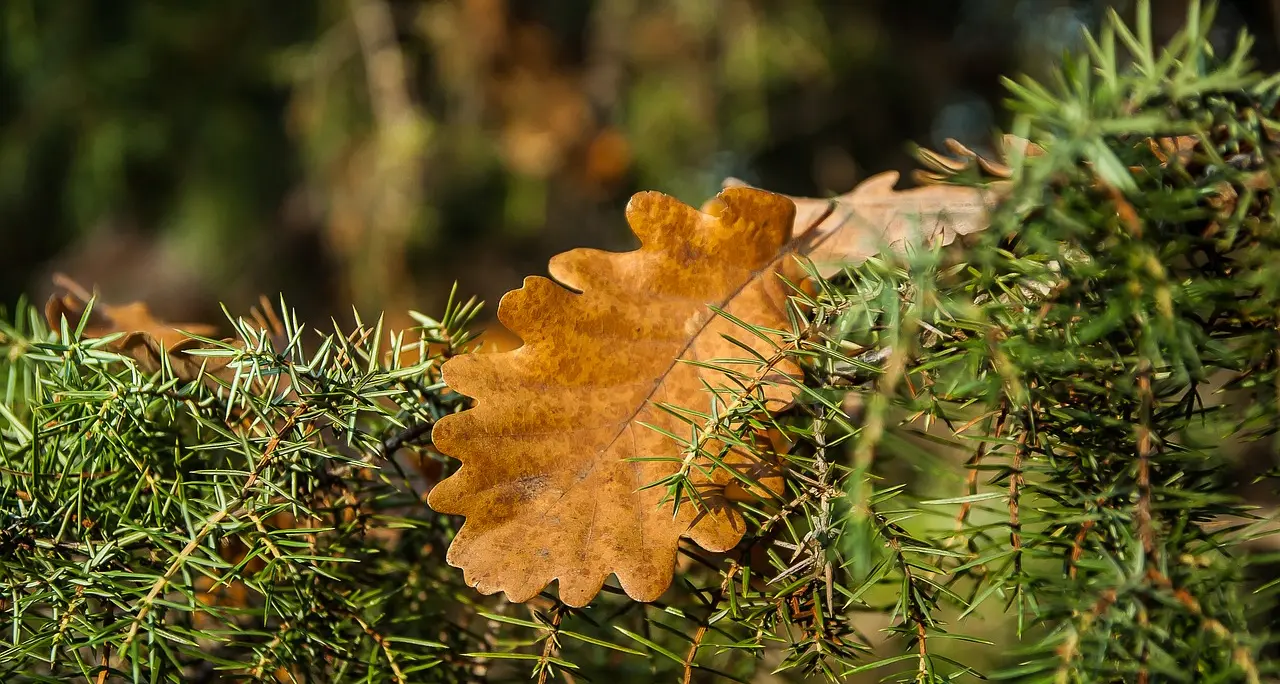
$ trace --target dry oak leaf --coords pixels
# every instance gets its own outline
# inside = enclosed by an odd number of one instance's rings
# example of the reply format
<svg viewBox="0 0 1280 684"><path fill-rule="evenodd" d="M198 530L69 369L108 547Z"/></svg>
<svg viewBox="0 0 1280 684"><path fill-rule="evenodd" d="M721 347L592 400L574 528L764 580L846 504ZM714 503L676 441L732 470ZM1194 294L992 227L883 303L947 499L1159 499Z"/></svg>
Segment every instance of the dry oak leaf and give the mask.
<svg viewBox="0 0 1280 684"><path fill-rule="evenodd" d="M785 282L778 278L793 223L794 205L781 196L752 189L729 189L720 194L721 212L713 217L656 192L636 194L627 205L627 219L642 245L624 254L579 248L552 258L549 269L553 279L531 277L500 301L498 319L525 342L514 351L458 356L442 366L443 379L453 390L476 399L471 409L440 419L431 436L437 449L462 461L461 469L432 489L428 502L434 510L468 518L449 548L448 562L463 569L467 583L483 593L505 592L512 601L525 602L557 579L561 601L574 606L587 605L612 573L629 596L642 601L655 600L670 585L680 537L687 536L710 552L731 549L745 533L743 517L728 504L729 477L716 470L712 479L699 485L703 506L682 505L675 516L662 488L642 488L677 471L681 446L648 425L686 435L690 427L659 404L708 411L711 399L705 387L734 387L725 374L687 362L746 357L724 334L770 358L776 347L710 310L713 305L754 325L778 330L787 327ZM784 358L764 370L763 399L778 409L791 401L799 368Z"/></svg>
<svg viewBox="0 0 1280 684"><path fill-rule="evenodd" d="M990 212L1006 191L1007 182L993 183L984 188L938 184L900 190L894 189L900 177L897 172L883 172L867 179L847 193L830 198L787 197L796 205L793 250L812 261L818 273L824 278L833 276L846 266L859 263L887 248L900 248L907 243L949 245L958 237L975 233L988 227ZM723 182L726 187L747 187L743 181L731 177Z"/></svg>
<svg viewBox="0 0 1280 684"><path fill-rule="evenodd" d="M654 601L670 585L679 539L684 535L711 552L732 548L744 533L742 516L731 506L731 477L718 468L700 488L703 510L685 504L674 517L661 488L642 488L677 472L683 447L649 425L683 436L690 428L661 407L660 403L708 414L712 395L705 387L733 387L720 372L680 361L751 360L750 355L722 337L728 334L766 359L776 359L763 383L770 409L782 407L794 397L799 369L771 345L712 312L714 306L752 325L774 330L787 327L785 287L778 275L799 281L797 255L840 264L862 261L885 243L902 243L914 232L946 242L985 226L985 213L992 200L981 191L952 185L894 191L897 174L885 173L832 200L795 199L747 187L726 188L700 212L665 195L641 192L627 206L627 219L643 246L627 254L578 249L552 258L551 279L532 277L501 300L497 318L526 343L511 352L457 356L442 367L443 380L455 391L475 399L473 408L441 419L432 433L436 449L463 462L459 471L436 486L427 501L436 511L468 518L449 549L448 562L463 569L466 582L482 593L505 592L511 601L526 602L555 579L563 602L578 607L591 601L611 573L631 598ZM730 460L735 467L767 467L740 455Z"/></svg>
<svg viewBox="0 0 1280 684"><path fill-rule="evenodd" d="M110 350L134 359L145 372L153 372L161 367L161 358L167 354L169 363L176 376L185 380L195 379L201 371L210 372L222 369L229 362L225 356L204 358L185 354L185 350L205 346L198 340L191 338L188 334L207 336L217 331L213 326L197 323L167 323L156 319L144 302L137 302L121 305L106 304L99 299L94 303L83 333L87 338L99 338L118 333L125 333L109 345ZM63 318L71 328L77 327L93 295L69 278L59 274L53 279L62 292L50 297L45 306L46 323L54 330L59 329Z"/></svg>
<svg viewBox="0 0 1280 684"><path fill-rule="evenodd" d="M986 158L954 139L948 137L944 142L947 151L954 156L947 156L926 148L919 148L916 153L917 160L933 171L917 170L913 172L913 179L920 184L929 184L945 182L952 177L975 167L988 176L1007 180L1013 176L1013 170L1006 162L1015 151L1026 157L1039 156L1045 154L1045 149L1017 135L1007 134L1000 138L998 153L1003 161Z"/></svg>

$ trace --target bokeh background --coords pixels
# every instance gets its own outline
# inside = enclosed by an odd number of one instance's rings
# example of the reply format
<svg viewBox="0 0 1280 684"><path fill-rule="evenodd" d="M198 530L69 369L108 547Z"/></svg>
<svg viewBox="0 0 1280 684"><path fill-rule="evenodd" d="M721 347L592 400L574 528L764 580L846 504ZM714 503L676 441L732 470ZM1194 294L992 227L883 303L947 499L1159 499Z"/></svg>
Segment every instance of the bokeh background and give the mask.
<svg viewBox="0 0 1280 684"><path fill-rule="evenodd" d="M55 271L97 288L108 301L144 300L168 320L222 321L219 303L242 312L262 294L283 294L305 321L387 311L391 323L408 324L405 310L438 311L452 284L493 304L527 274L543 272L549 255L577 246L625 249L633 245L621 211L632 192L657 188L696 206L731 174L776 191L812 196L845 191L872 172L912 169L911 143L935 147L950 136L983 150L1005 120L1000 75L1041 74L1112 6L1127 14L1132 3L1089 0L235 0L3 0L0 17L0 302L47 295ZM1224 46L1245 25L1259 40L1255 54L1267 69L1276 67L1280 0L1225 0L1218 24ZM1185 0L1155 1L1157 33L1166 36L1182 24Z"/></svg>

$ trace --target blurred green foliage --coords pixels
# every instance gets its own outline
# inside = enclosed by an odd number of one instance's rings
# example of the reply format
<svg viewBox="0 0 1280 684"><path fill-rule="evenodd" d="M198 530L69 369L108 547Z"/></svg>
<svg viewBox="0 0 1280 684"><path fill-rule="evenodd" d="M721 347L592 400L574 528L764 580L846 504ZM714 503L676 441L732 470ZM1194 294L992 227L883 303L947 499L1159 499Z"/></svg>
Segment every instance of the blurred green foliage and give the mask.
<svg viewBox="0 0 1280 684"><path fill-rule="evenodd" d="M908 140L937 145L949 135L983 150L1001 95L997 76L1025 70L1039 75L1062 49L1078 46L1080 27L1096 24L1104 6L1129 4L1096 0L942 0L908 3L886 1L639 0L321 0L316 3L197 0L179 3L12 0L0 6L0 226L9 246L0 257L0 302L45 291L51 271L62 270L116 299L145 299L170 317L218 320L217 303L245 304L263 293L286 292L307 319L348 308L391 311L438 306L452 281L492 302L557 252L578 245L625 248L629 239L619 209L637 189L658 189L699 204L730 174L782 191L807 194L844 191L871 172L910 167ZM1243 24L1268 25L1268 3L1227 3L1221 20L1224 37ZM1275 51L1267 32L1257 31L1264 63ZM1170 32L1176 27L1182 1L1167 2Z"/></svg>

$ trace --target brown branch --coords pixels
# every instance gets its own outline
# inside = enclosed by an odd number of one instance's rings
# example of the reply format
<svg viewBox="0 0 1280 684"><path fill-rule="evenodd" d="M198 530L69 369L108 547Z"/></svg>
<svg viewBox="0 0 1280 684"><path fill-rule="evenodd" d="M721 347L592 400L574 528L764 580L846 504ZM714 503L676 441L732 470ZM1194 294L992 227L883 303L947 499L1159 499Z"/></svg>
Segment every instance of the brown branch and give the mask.
<svg viewBox="0 0 1280 684"><path fill-rule="evenodd" d="M929 658L927 643L928 636L927 627L929 616L920 610L920 606L911 598L912 589L902 598L907 604L907 610L902 619L914 621L917 640L918 662L918 671L922 677L927 675ZM908 586L913 587L917 581L911 567L904 554L899 537L887 520L867 506L867 512L880 526L889 547L893 551Z"/></svg>
<svg viewBox="0 0 1280 684"><path fill-rule="evenodd" d="M1144 552L1148 557L1154 557L1156 552L1155 535L1152 522L1150 459L1153 452L1151 421L1152 406L1154 402L1151 388L1150 365L1145 359L1141 365L1138 383L1141 405L1140 424L1138 428L1138 445L1137 484L1139 495L1136 505L1135 515Z"/></svg>
<svg viewBox="0 0 1280 684"><path fill-rule="evenodd" d="M740 567L737 562L731 562L731 566L726 573L722 582L713 595L708 607L707 619L701 621L695 633L690 647L683 662L683 671L682 684L691 684L697 653L704 639L710 628L710 619L714 614L738 571Z"/></svg>
<svg viewBox="0 0 1280 684"><path fill-rule="evenodd" d="M271 438L265 448L262 457L247 479L239 494L206 520L205 524L182 550L174 557L165 573L156 581L142 601L138 612L132 620L130 628L119 650L123 654L127 651L136 637L142 623L149 613L155 601L185 562L211 532L237 508L241 506L252 494L252 486L271 463L283 436L291 431L304 411L308 408L307 404L299 404L287 418L282 426Z"/></svg>
<svg viewBox="0 0 1280 684"><path fill-rule="evenodd" d="M826 455L826 443L825 432L827 424L825 410L813 423L812 429L815 443L814 462L819 494L817 523L809 533L810 541L810 552L814 559L814 566L815 577L824 584L828 611L834 609L832 566L826 552L826 544L831 525L831 502L833 489L830 485L830 477L831 467Z"/></svg>
<svg viewBox="0 0 1280 684"><path fill-rule="evenodd" d="M1020 515L1020 489L1023 482L1022 470L1023 466L1023 459L1027 451L1026 442L1028 438L1029 432L1025 430L1019 436L1017 446L1013 455L1008 489L1009 497L1008 506L1010 530L1010 543L1014 554L1013 559L1015 571L1020 573L1022 565L1021 556L1022 545Z"/></svg>
<svg viewBox="0 0 1280 684"><path fill-rule="evenodd" d="M547 636L542 653L535 668L538 673L538 684L546 684L550 674L549 663L554 654L557 647L556 637L564 614L564 604L558 604L551 610L551 628Z"/></svg>
<svg viewBox="0 0 1280 684"><path fill-rule="evenodd" d="M361 627L366 634L371 637L376 644L381 648L395 679L398 684L403 684L408 681L404 672L400 669L388 642L384 636L375 630L359 615L351 611L343 611L348 613Z"/></svg>
<svg viewBox="0 0 1280 684"><path fill-rule="evenodd" d="M1078 563L1083 554L1084 544L1089 533L1095 525L1095 521L1091 520L1087 520L1082 524L1080 529L1073 541L1072 551L1070 555L1068 575L1071 579L1075 579L1078 569Z"/></svg>
<svg viewBox="0 0 1280 684"><path fill-rule="evenodd" d="M927 649L927 630L923 621L917 620L916 626L917 630L918 648L918 670L919 680L924 681L928 674L928 667L929 657Z"/></svg>
<svg viewBox="0 0 1280 684"><path fill-rule="evenodd" d="M974 454L965 464L968 471L966 478L966 495L972 496L977 493L979 473L977 467L986 456L990 443L984 439L978 446ZM995 439L999 439L1003 432L1009 412L1008 401L1003 401L991 436ZM956 529L957 535L961 532L968 521L972 506L971 502L967 501L962 504L956 518ZM962 432L970 426L963 426L957 433Z"/></svg>

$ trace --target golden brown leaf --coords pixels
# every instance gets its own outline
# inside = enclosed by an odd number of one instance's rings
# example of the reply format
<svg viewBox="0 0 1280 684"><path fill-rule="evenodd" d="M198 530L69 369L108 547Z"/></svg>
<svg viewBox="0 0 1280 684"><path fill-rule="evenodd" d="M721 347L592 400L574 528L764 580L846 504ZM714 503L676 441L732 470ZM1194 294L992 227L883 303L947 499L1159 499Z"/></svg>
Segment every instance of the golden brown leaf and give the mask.
<svg viewBox="0 0 1280 684"><path fill-rule="evenodd" d="M1044 153L1044 149L1016 135L1005 135L1001 138L999 153L1002 160L995 160L984 157L954 139L948 138L943 142L951 156L946 156L932 150L922 148L916 151L917 160L933 171L917 170L913 173L913 179L917 182L923 184L941 183L958 174L976 167L988 176L1001 179L1011 178L1012 170L1006 163L1011 153L1016 150L1027 156L1038 156Z"/></svg>
<svg viewBox="0 0 1280 684"><path fill-rule="evenodd" d="M958 237L984 230L988 223L988 215L1008 185L1003 182L995 183L984 189L955 185L936 184L903 190L894 190L900 175L895 172L884 172L869 178L847 193L829 199L789 197L796 205L793 251L809 258L823 277L830 277L846 265L859 263L887 248L898 247L909 241L948 245ZM726 187L746 187L742 181L731 178L725 181Z"/></svg>
<svg viewBox="0 0 1280 684"><path fill-rule="evenodd" d="M1162 165L1167 165L1171 159L1181 165L1185 165L1191 161L1199 144L1199 137L1183 135L1185 136L1154 138L1147 140L1153 153L1160 161Z"/></svg>
<svg viewBox="0 0 1280 684"><path fill-rule="evenodd" d="M751 355L721 337L729 334L766 359L764 389L772 410L791 401L799 369L776 348L710 311L715 306L752 325L770 329L787 328L786 292L778 274L797 280L795 255L832 265L864 260L885 243L901 243L915 234L944 241L985 227L988 193L953 185L894 191L897 174L875 176L846 195L829 200L795 199L747 187L727 187L700 212L658 192L635 195L626 214L643 247L627 254L578 249L553 258L549 272L566 287L535 276L500 301L498 318L526 343L511 352L464 355L447 361L441 372L452 389L477 400L473 408L440 420L432 435L437 449L464 462L460 470L433 489L428 501L435 510L468 518L448 552L449 562L463 569L467 582L483 593L505 592L512 601L526 601L556 579L562 601L577 607L591 601L611 572L631 598L655 600L670 583L679 538L685 535L710 552L735 546L743 534L743 520L730 502L746 495L721 468L700 482L701 511L687 504L675 515L661 488L641 489L678 471L684 454L682 446L649 425L683 437L691 428L659 406L661 402L704 414L711 413L711 387L733 387L723 374L681 361L751 360ZM751 469L766 490L780 489L777 463L761 463L732 451L724 460L733 467Z"/></svg>
<svg viewBox="0 0 1280 684"><path fill-rule="evenodd" d="M195 357L182 352L202 346L200 341L191 338L187 333L207 337L217 331L211 326L199 323L167 323L156 319L144 302L135 302L123 305L110 305L99 300L94 302L83 334L90 338L99 338L118 333L125 333L109 345L111 350L134 359L148 373L160 368L162 357L167 354L169 362L177 376L184 379L193 379L200 373L202 366L208 373L226 365L225 359ZM60 274L55 276L55 282L63 291L50 297L45 307L46 322L53 329L58 329L64 317L71 328L76 328L93 296L72 280Z"/></svg>
<svg viewBox="0 0 1280 684"><path fill-rule="evenodd" d="M581 606L592 600L609 574L616 574L625 592L639 600L655 600L670 583L679 537L687 535L709 551L734 547L744 532L743 519L726 500L729 477L720 473L701 484L702 511L687 503L675 515L661 488L640 489L677 471L679 462L628 460L636 458L681 459L681 447L645 424L688 435L689 426L659 405L664 403L706 412L711 400L703 386L732 387L725 374L684 362L744 357L744 352L721 336L729 334L767 358L776 348L710 311L714 305L751 323L776 329L787 327L785 285L777 278L795 209L783 197L750 189L732 189L719 195L724 208L718 217L704 214L656 192L636 195L627 206L627 219L643 245L636 251L617 254L579 248L552 259L549 273L575 293L548 279L533 276L499 303L498 319L525 342L510 352L465 355L448 361L441 371L452 389L477 399L473 409L441 419L432 433L436 448L463 461L462 469L433 488L428 502L435 510L468 517L449 550L448 561L464 569L467 582L485 594L504 590L513 601L527 601L554 579L566 604ZM799 371L788 359L775 362L762 389L765 400L779 407L790 401L794 392L787 379Z"/></svg>

